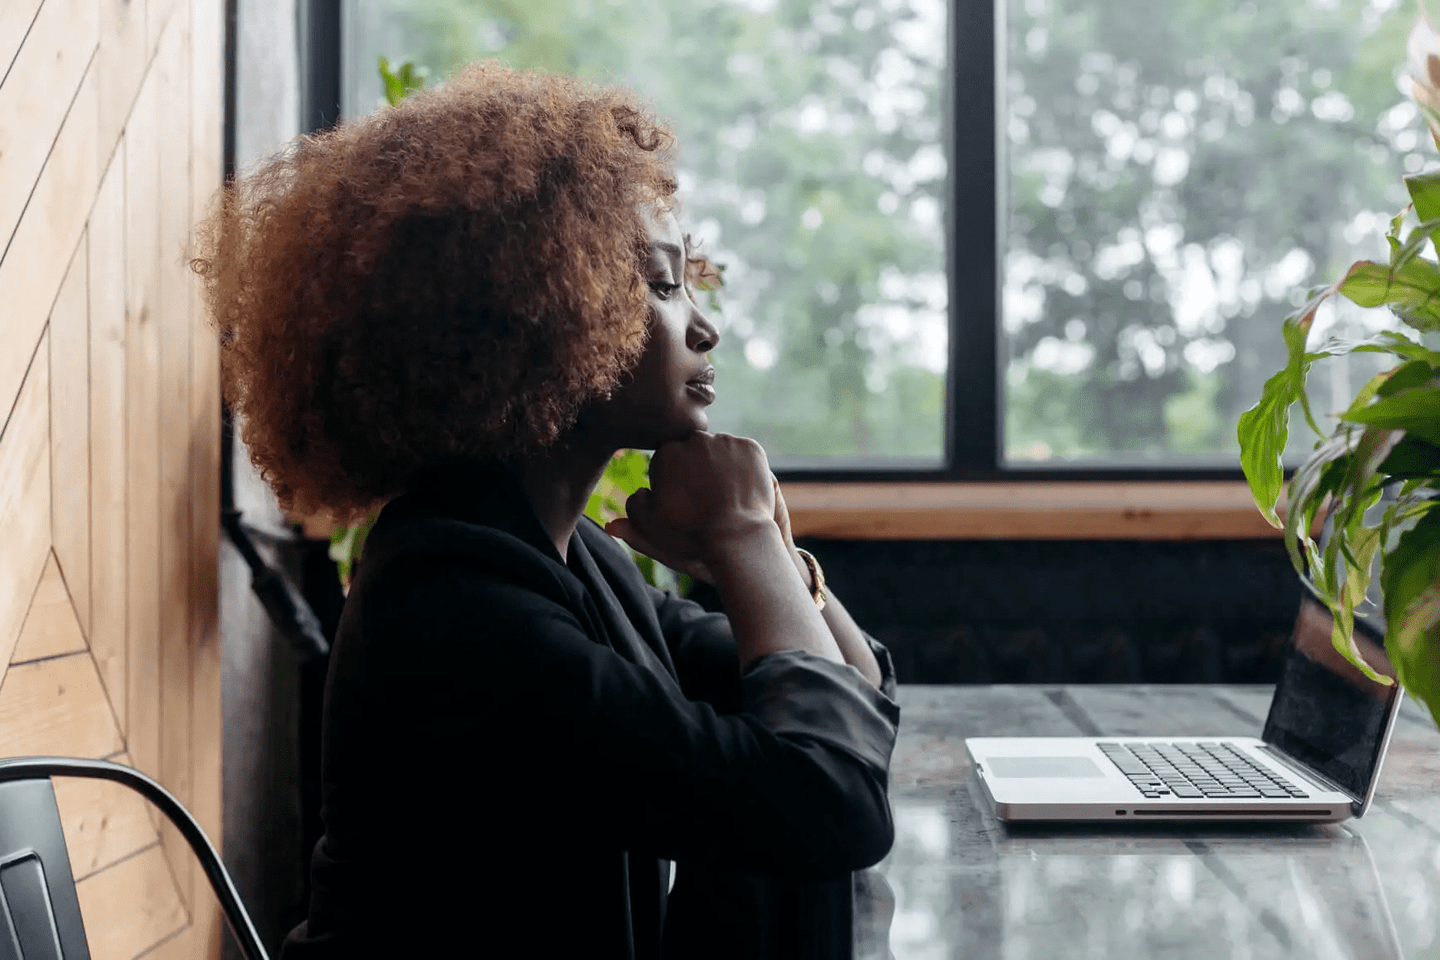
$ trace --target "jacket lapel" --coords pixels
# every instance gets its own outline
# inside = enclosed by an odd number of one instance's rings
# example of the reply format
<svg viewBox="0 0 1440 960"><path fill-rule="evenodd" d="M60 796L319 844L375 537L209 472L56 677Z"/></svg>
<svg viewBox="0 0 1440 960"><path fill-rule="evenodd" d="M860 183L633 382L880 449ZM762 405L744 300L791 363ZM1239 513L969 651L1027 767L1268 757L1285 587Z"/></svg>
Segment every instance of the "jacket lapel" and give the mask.
<svg viewBox="0 0 1440 960"><path fill-rule="evenodd" d="M629 557L623 555L611 537L584 518L569 544L570 559L568 566L583 584L595 603L617 653L665 678L678 693L679 687L675 669L662 635L653 604L644 589L644 583Z"/></svg>

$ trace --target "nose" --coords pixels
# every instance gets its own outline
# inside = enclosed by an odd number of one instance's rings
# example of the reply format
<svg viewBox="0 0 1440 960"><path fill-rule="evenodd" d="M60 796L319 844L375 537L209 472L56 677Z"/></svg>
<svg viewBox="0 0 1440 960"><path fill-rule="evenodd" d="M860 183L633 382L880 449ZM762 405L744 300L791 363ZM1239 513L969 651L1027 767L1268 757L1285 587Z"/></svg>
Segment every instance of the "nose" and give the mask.
<svg viewBox="0 0 1440 960"><path fill-rule="evenodd" d="M720 340L719 332L706 315L696 306L692 303L690 313L690 318L687 330L687 345L694 351L700 353L707 353L715 349Z"/></svg>

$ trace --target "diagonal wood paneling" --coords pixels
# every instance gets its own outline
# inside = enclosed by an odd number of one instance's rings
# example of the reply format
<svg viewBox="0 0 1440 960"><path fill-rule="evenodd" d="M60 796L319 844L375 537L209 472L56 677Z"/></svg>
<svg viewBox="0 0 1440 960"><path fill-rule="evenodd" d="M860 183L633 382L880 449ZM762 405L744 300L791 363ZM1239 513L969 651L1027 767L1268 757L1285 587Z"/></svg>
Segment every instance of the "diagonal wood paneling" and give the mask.
<svg viewBox="0 0 1440 960"><path fill-rule="evenodd" d="M8 411L17 395L31 354L24 347L36 345L84 227L97 182L96 126L97 92L93 70L88 72L69 109L64 123L0 265L0 303L5 305L0 317L0 335L6 344L20 347L0 350L0 411Z"/></svg>
<svg viewBox="0 0 1440 960"><path fill-rule="evenodd" d="M124 745L117 730L111 708L89 654L78 654L9 667L0 686L0 756L68 755L99 759L119 753Z"/></svg>
<svg viewBox="0 0 1440 960"><path fill-rule="evenodd" d="M8 663L44 566L51 538L48 400L48 353L44 337L31 356L33 361L9 420L0 434L0 529L6 532L0 539L0 663Z"/></svg>
<svg viewBox="0 0 1440 960"><path fill-rule="evenodd" d="M158 367L160 455L159 460L159 623L158 628L160 777L183 804L191 803L189 574L191 561L191 500L189 483L192 467L190 445L172 441L187 436L190 424L191 330L190 293L195 278L188 267L188 234L191 207L189 150L160 150L159 182L164 186L159 195L159 348ZM166 141L188 144L190 139L190 8L186 4L171 11L155 61L158 114L166 119ZM165 849L183 896L188 901L193 857L175 828L164 820Z"/></svg>
<svg viewBox="0 0 1440 960"><path fill-rule="evenodd" d="M89 346L87 242L82 238L60 290L50 318L50 411L52 488L51 511L55 555L72 597L81 630L88 636L89 628L90 565Z"/></svg>
<svg viewBox="0 0 1440 960"><path fill-rule="evenodd" d="M47 560L10 661L16 664L87 651L85 640L75 615L65 581L53 554Z"/></svg>
<svg viewBox="0 0 1440 960"><path fill-rule="evenodd" d="M90 646L105 687L109 691L122 733L126 727L125 703L126 545L126 380L124 188L125 146L122 140L103 179L94 203L88 229L90 332L91 611Z"/></svg>
<svg viewBox="0 0 1440 960"><path fill-rule="evenodd" d="M0 0L0 305L0 467L0 755L51 754L117 758L156 776L189 805L218 846L221 828L221 739L218 601L219 398L217 342L202 320L197 284L187 265L191 232L220 186L222 0ZM178 836L139 797L111 784L57 781L57 795L94 957L220 957L222 922L207 883Z"/></svg>
<svg viewBox="0 0 1440 960"><path fill-rule="evenodd" d="M136 96L144 79L153 48L146 42L146 0L98 0L99 14L99 41L96 59L96 69L101 80L102 95L98 119L98 139L102 165L111 155L127 122Z"/></svg>
<svg viewBox="0 0 1440 960"><path fill-rule="evenodd" d="M191 340L190 447L191 545L190 587L191 673L191 811L218 846L222 828L222 732L218 584L219 526L210 519L219 516L220 423L218 418L219 378L217 337L202 325L198 285L192 282L190 293L191 312L196 324ZM192 5L190 57L192 190L190 222L199 222L221 183L221 113L207 106L221 101L224 34L219 3L199 3ZM222 915L202 871L192 868L190 903L192 922L191 951L183 955L219 957L224 928Z"/></svg>
<svg viewBox="0 0 1440 960"><path fill-rule="evenodd" d="M94 0L47 0L30 28L25 43L0 88L0 251L9 241L63 122L98 41L98 11ZM1 6L8 7L17 0L6 0Z"/></svg>
<svg viewBox="0 0 1440 960"><path fill-rule="evenodd" d="M159 776L159 487L159 270L159 190L158 71L149 70L125 128L125 239L126 285L125 305L126 530L126 738L135 766L151 776Z"/></svg>
<svg viewBox="0 0 1440 960"><path fill-rule="evenodd" d="M129 960L138 956L162 939L180 932L189 920L176 891L174 883L160 846L156 843L131 857L77 883L77 893L93 960Z"/></svg>
<svg viewBox="0 0 1440 960"><path fill-rule="evenodd" d="M0 8L0 79L6 75L41 5L41 0L7 0Z"/></svg>
<svg viewBox="0 0 1440 960"><path fill-rule="evenodd" d="M158 838L149 819L146 799L121 785L105 781L74 778L56 778L53 784L67 844L73 878L81 880L109 867L157 842ZM129 756L121 754L115 761L129 766Z"/></svg>

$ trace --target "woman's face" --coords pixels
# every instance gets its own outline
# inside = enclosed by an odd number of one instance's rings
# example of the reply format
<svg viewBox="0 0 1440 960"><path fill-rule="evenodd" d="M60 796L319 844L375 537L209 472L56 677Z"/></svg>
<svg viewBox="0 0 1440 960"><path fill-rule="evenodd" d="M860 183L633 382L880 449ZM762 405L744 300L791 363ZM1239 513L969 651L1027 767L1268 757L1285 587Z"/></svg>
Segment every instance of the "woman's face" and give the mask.
<svg viewBox="0 0 1440 960"><path fill-rule="evenodd" d="M672 212L645 212L648 246L644 268L651 310L648 341L641 359L613 397L594 412L616 438L617 447L647 449L688 436L692 431L709 429L706 408L715 400L714 371L706 356L719 342L719 333L690 298L684 282L686 255L683 236Z"/></svg>

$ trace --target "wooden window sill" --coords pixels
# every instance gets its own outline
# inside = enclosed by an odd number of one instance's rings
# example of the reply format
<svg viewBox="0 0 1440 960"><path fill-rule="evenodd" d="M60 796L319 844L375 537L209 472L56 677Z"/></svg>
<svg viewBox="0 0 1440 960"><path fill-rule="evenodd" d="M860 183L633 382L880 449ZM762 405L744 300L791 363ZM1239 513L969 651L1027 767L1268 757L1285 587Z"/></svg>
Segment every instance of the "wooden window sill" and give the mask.
<svg viewBox="0 0 1440 960"><path fill-rule="evenodd" d="M1282 534L1262 519L1244 482L1035 482L1017 483L860 483L790 483L782 486L795 536L833 539L971 540L1196 540L1279 539Z"/></svg>
<svg viewBox="0 0 1440 960"><path fill-rule="evenodd" d="M962 540L1192 540L1280 539L1282 533L1262 519L1244 482L1033 482L1017 483L787 483L782 486L795 536L829 539ZM329 521L321 517L293 517L309 539L329 539Z"/></svg>

